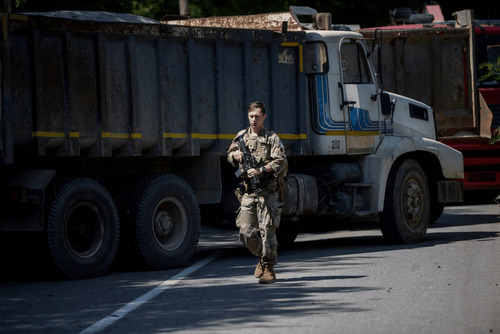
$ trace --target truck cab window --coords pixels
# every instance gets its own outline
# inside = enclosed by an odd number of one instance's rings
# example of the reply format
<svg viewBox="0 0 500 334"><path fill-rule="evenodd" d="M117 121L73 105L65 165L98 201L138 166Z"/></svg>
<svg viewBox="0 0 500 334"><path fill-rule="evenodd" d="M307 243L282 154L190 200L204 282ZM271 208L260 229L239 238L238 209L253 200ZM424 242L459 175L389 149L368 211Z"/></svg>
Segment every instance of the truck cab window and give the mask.
<svg viewBox="0 0 500 334"><path fill-rule="evenodd" d="M342 44L341 49L341 63L344 82L346 84L364 84L373 83L368 65L367 60L365 53L363 49L358 43L354 42L347 42Z"/></svg>
<svg viewBox="0 0 500 334"><path fill-rule="evenodd" d="M304 59L305 67L306 74L327 74L329 69L328 60L326 46L324 43L318 42L313 43L309 43L305 45Z"/></svg>
<svg viewBox="0 0 500 334"><path fill-rule="evenodd" d="M498 60L500 57L500 45L489 45L487 48L487 54L488 62L497 65Z"/></svg>

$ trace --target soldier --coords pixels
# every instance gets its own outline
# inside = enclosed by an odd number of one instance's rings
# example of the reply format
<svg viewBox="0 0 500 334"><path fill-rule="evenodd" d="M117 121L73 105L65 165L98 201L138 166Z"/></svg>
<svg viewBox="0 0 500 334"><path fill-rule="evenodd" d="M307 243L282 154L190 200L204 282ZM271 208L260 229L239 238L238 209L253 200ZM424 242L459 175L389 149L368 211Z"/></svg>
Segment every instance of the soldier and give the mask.
<svg viewBox="0 0 500 334"><path fill-rule="evenodd" d="M241 187L236 189L235 192L241 205L236 221L239 230L240 240L252 253L260 258L254 274L261 284L273 283L277 280L273 268L277 261L277 245L276 230L279 226L280 220L281 205L278 201L279 192L285 188L285 182L283 177L287 169L287 160L284 147L277 134L271 130L263 127L266 116L265 105L258 101L250 104L247 111L250 127L239 132L228 149L228 161L235 167L248 167L242 177L243 181ZM245 160L251 160L253 164L247 164Z"/></svg>

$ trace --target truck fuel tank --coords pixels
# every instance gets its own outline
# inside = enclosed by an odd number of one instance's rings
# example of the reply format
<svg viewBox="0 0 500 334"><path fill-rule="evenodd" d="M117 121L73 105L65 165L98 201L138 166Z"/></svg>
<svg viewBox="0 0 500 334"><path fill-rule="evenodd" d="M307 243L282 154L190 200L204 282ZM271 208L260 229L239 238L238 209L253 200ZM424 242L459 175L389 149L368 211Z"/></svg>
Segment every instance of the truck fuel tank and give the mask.
<svg viewBox="0 0 500 334"><path fill-rule="evenodd" d="M310 215L316 213L318 202L318 191L316 179L315 177L309 175L297 174L290 174L286 181L287 187L283 192L282 196L284 204L281 211L282 216L287 216L292 215L296 216L303 215Z"/></svg>

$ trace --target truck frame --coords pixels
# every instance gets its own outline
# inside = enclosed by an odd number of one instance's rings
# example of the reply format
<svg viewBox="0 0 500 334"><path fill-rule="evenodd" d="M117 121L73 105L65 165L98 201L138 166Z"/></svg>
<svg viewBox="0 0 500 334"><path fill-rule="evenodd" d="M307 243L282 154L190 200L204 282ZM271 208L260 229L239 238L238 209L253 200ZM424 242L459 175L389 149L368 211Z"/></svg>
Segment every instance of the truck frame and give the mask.
<svg viewBox="0 0 500 334"><path fill-rule="evenodd" d="M160 22L125 14L85 12L2 13L0 147L0 232L36 231L46 242L50 259L65 276L75 279L102 276L110 267L118 252L128 260L135 259L156 270L185 265L195 252L200 230L200 206L214 205L227 214L234 214L236 177L226 160L226 151L237 132L247 126L246 105L255 100L261 100L268 106L267 126L277 131L285 146L289 161L287 188L283 193L283 222L279 230L283 244L295 240L299 218L307 216L329 216L337 218L379 216L383 235L389 242L410 243L423 241L429 223L440 216L443 204L462 200L463 159L461 153L435 140L433 109L420 102L381 90L376 79L377 73L366 57L370 54L362 34L348 31L312 30L299 22L298 15L320 16L311 8L291 7L289 12L199 20L173 20Z"/></svg>

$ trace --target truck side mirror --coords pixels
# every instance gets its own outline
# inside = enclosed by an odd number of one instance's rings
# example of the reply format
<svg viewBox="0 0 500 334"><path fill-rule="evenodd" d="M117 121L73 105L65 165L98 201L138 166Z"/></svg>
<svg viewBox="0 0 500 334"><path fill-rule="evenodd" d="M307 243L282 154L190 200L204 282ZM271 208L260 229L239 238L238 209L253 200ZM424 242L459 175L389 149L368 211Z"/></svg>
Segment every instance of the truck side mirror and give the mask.
<svg viewBox="0 0 500 334"><path fill-rule="evenodd" d="M381 110L382 114L388 116L392 114L392 107L389 94L387 93L382 92L380 95L381 106Z"/></svg>

